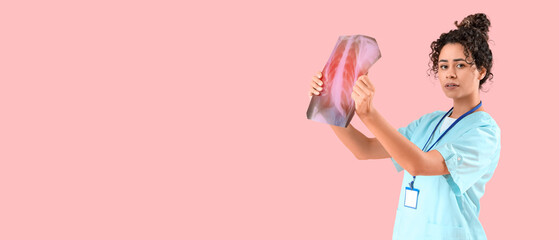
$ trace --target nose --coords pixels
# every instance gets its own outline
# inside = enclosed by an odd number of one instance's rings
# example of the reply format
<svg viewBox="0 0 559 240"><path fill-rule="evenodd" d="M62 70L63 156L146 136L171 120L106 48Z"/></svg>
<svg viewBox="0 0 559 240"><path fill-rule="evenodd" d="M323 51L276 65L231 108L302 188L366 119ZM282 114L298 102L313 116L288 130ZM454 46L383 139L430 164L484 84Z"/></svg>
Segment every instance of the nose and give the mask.
<svg viewBox="0 0 559 240"><path fill-rule="evenodd" d="M453 69L449 69L446 74L446 78L449 79L454 79L456 78L456 74L454 70Z"/></svg>

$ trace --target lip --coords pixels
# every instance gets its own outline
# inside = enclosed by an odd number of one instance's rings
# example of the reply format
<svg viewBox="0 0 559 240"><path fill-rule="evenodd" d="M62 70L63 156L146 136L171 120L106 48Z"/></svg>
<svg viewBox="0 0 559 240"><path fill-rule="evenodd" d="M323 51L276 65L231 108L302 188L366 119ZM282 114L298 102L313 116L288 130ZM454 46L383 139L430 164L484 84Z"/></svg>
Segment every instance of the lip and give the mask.
<svg viewBox="0 0 559 240"><path fill-rule="evenodd" d="M455 89L460 86L458 85L460 84L452 83L447 83L446 85L445 83L445 88L450 90Z"/></svg>

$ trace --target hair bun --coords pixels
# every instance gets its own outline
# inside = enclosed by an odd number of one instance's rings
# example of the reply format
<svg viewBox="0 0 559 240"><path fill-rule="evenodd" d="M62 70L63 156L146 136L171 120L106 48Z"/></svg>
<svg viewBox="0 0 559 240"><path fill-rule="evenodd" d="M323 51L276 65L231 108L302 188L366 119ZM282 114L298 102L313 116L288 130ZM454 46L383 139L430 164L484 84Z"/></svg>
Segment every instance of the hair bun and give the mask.
<svg viewBox="0 0 559 240"><path fill-rule="evenodd" d="M459 29L464 28L474 28L480 31L484 36L487 41L488 37L488 34L490 25L490 21L485 14L481 13L477 13L468 16L463 19L459 24L455 20L455 24Z"/></svg>

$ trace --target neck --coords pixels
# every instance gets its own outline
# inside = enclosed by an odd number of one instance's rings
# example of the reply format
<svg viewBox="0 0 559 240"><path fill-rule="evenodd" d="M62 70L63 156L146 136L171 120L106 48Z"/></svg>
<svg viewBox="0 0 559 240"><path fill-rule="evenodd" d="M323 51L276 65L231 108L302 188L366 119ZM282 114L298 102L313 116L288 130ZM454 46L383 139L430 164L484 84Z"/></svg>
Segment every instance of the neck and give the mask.
<svg viewBox="0 0 559 240"><path fill-rule="evenodd" d="M454 99L454 108L450 117L455 118L459 118L459 117L472 109L480 103L480 99L479 96L475 96L477 97L458 99ZM483 106L480 107L480 108L475 111L483 111Z"/></svg>

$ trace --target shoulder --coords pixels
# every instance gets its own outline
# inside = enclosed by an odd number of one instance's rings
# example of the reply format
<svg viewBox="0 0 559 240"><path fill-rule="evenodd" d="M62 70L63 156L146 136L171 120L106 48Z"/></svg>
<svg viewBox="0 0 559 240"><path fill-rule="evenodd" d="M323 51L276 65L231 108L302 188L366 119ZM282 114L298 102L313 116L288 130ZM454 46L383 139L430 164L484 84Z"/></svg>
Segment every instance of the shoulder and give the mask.
<svg viewBox="0 0 559 240"><path fill-rule="evenodd" d="M464 121L459 125L465 126L463 125L469 126L472 128L487 127L492 128L499 129L499 127L495 120L494 120L490 114L484 111L480 111L472 113L460 121ZM420 117L418 120L426 122L437 121L443 117L446 112L438 110L426 114Z"/></svg>
<svg viewBox="0 0 559 240"><path fill-rule="evenodd" d="M494 135L500 135L500 128L496 122L489 113L483 111L479 111L471 114L462 119L457 128L456 132L462 134L471 130L476 129L480 130L480 129L488 131L493 132ZM438 123L447 112L438 110L426 114L420 117L417 121L418 125L422 125L425 127L430 126L432 127Z"/></svg>
<svg viewBox="0 0 559 240"><path fill-rule="evenodd" d="M479 144L489 146L494 145L499 148L500 144L501 136L501 130L496 122L489 113L482 111L478 111L480 112L475 112L464 118L460 124L461 128L457 129L456 134L464 141L476 142Z"/></svg>
<svg viewBox="0 0 559 240"><path fill-rule="evenodd" d="M462 119L466 122L473 128L489 128L494 130L500 133L500 129L497 123L490 114L484 111L480 111L478 112L471 113L469 117Z"/></svg>

